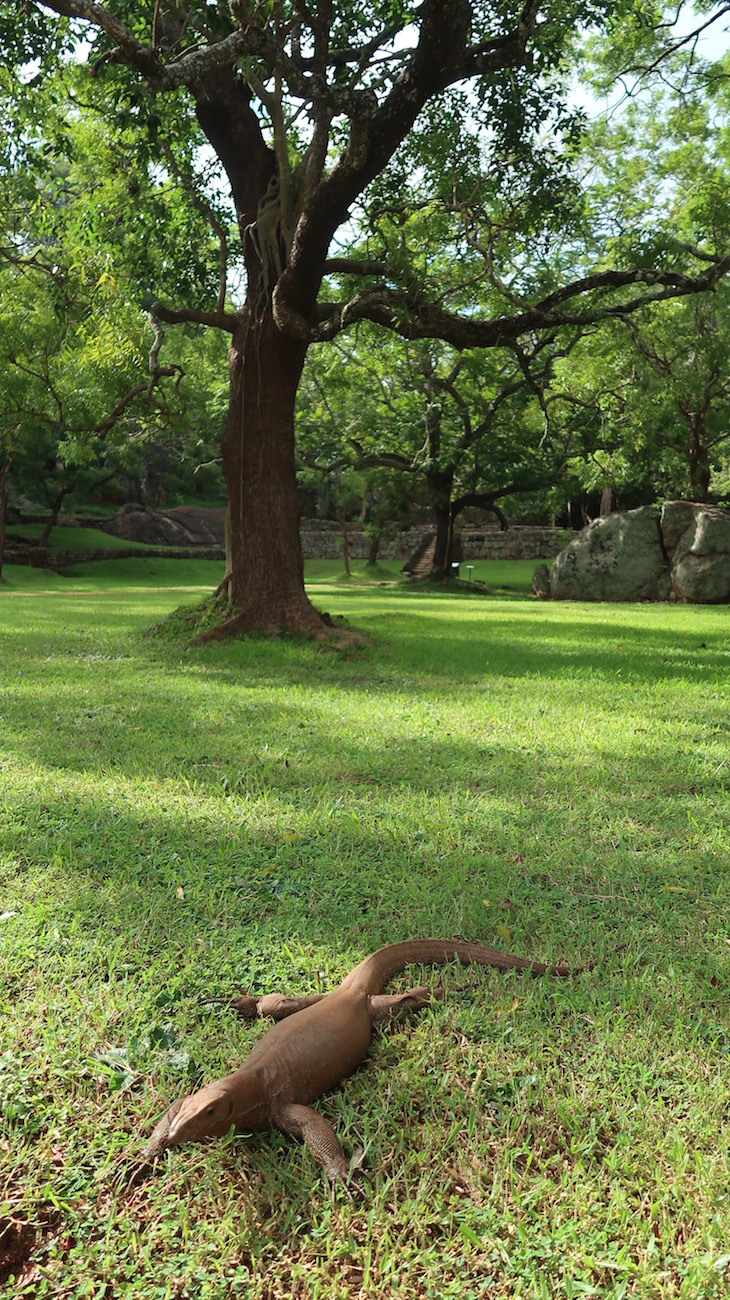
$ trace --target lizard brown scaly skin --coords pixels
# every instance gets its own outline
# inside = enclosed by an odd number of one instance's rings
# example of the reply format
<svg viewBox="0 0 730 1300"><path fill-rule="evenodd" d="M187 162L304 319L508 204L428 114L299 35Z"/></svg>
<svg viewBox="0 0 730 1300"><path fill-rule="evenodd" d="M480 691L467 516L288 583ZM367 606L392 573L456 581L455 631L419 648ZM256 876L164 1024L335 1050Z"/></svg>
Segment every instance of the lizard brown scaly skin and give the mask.
<svg viewBox="0 0 730 1300"><path fill-rule="evenodd" d="M264 1035L238 1070L175 1102L158 1123L140 1157L148 1163L158 1158L166 1148L194 1140L225 1135L231 1130L263 1131L275 1128L302 1140L330 1181L345 1181L350 1167L334 1130L309 1104L355 1071L370 1046L373 1025L420 1009L443 991L420 986L400 995L383 996L380 991L389 978L410 963L445 964L454 960L539 974L569 975L571 970L563 966L554 967L466 942L442 940L413 940L384 947L360 962L331 994L296 998L273 994L257 999L244 994L230 1003L245 1016L272 1015L279 1021Z"/></svg>

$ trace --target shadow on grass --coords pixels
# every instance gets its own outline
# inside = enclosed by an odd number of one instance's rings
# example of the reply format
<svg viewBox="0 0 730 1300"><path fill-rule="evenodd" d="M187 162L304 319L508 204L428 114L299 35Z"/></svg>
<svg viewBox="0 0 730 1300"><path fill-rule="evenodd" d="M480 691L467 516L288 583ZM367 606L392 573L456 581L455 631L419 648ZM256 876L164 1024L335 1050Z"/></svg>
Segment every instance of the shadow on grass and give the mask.
<svg viewBox="0 0 730 1300"><path fill-rule="evenodd" d="M702 678L726 676L730 663L730 623L727 607L697 606L542 604L522 599L504 600L410 587L314 592L315 603L376 637L372 651L357 658L386 690L397 657L395 680L400 689L404 668L439 678L445 687L456 677L497 673L522 676L627 671L646 680L676 675ZM87 596L65 595L62 614L55 603L44 609L42 595L20 611L4 607L3 634L12 653L14 639L20 638L26 655L29 625L36 633L37 644L29 653L47 655L62 642L68 652L79 651L72 639L81 639L91 654L96 640L130 628L129 650L133 650L133 637L180 603L179 593L134 594L121 590L96 603ZM281 643L245 641L214 647L174 647L167 651L147 646L147 653L176 655L232 677L246 664L277 675L284 668L292 680L308 680L314 662L324 668L333 684L352 684L357 675L354 662L335 657L325 658L305 642L287 641ZM680 624L672 633L660 625L668 610Z"/></svg>
<svg viewBox="0 0 730 1300"><path fill-rule="evenodd" d="M150 599L120 595L115 604L68 600L60 622L57 606L37 608L29 622L18 614L4 633L3 752L15 761L82 773L116 772L135 778L181 781L186 789L251 798L264 794L290 801L328 784L332 789L407 786L432 795L468 789L498 794L516 789L545 792L563 785L566 799L585 782L587 766L598 789L620 780L614 743L603 740L622 713L632 714L635 694L647 683L666 682L670 691L702 691L702 718L652 718L632 742L638 787L663 788L675 766L672 789L688 788L699 778L695 756L677 766L676 748L723 724L730 657L727 610L713 608L673 610L672 631L661 625L662 609L644 606L544 607L526 602L522 607L459 596L421 598L420 591L395 598L381 591L376 596L348 592L348 611L376 638L373 647L343 657L307 642L256 640L179 649L138 637L149 621ZM587 738L574 771L556 729L571 713ZM523 722L554 710L556 738L530 739ZM439 711L446 706L462 709L466 739L451 737ZM523 732L515 739L510 718L518 708Z"/></svg>
<svg viewBox="0 0 730 1300"><path fill-rule="evenodd" d="M3 848L35 862L56 860L95 876L123 868L142 888L167 861L199 870L209 852L220 858L227 887L249 860L268 871L303 846L325 860L331 888L333 861L342 861L359 879L362 853L379 873L377 896L406 897L400 863L411 863L429 887L435 861L472 863L477 874L498 855L523 860L529 843L540 859L559 864L567 843L576 866L591 853L646 865L661 835L682 838L676 827L693 825L701 795L711 809L727 797L730 769L716 755L727 714L727 610L676 611L669 633L656 607L522 607L462 597L391 596L379 591L377 598L348 594L348 608L378 638L374 647L342 659L308 643L256 641L181 650L151 645L123 632L149 623L149 604L121 597L114 609L84 604L35 614L32 637L20 616L7 631L0 750L9 773L23 768L28 794L11 802L15 830L2 832ZM667 679L670 705L647 708L644 685ZM139 816L126 817L127 804L140 806Z"/></svg>
<svg viewBox="0 0 730 1300"><path fill-rule="evenodd" d="M397 641L399 663L442 679L443 686L459 675L498 673L509 677L552 676L622 672L647 681L677 674L705 682L710 678L725 681L730 670L730 611L722 606L680 607L633 605L542 604L520 600L507 602L451 593L437 596L408 592L381 593L379 613L369 617L367 593L362 593L363 622L376 638ZM682 625L672 631L656 625L669 611ZM404 609L394 631L388 604ZM351 600L353 622L358 621L357 606L361 593L353 592ZM449 611L459 615L456 633ZM375 658L381 657L376 643Z"/></svg>
<svg viewBox="0 0 730 1300"><path fill-rule="evenodd" d="M661 760L646 772L646 783L622 794L616 769L603 762L592 771L594 793L575 802L570 787L575 765L561 761L562 804L543 799L544 759L533 755L521 764L519 787L495 788L487 800L463 789L397 804L392 793L371 802L348 789L338 796L335 782L293 803L279 790L258 807L235 793L217 797L128 786L118 779L68 781L54 793L46 780L17 800L0 827L0 860L5 864L2 903L18 913L6 922L4 938L16 940L20 957L5 991L9 999L23 998L27 979L72 984L78 974L135 987L134 1003L160 1007L159 994L205 997L236 989L313 991L312 969L323 973L323 988L333 987L365 951L399 938L459 934L526 955L581 962L623 944L686 968L675 983L690 985L705 968L714 932L729 921L723 846L688 855L681 840L662 842L656 783L661 779ZM696 812L691 791L672 792L675 808Z"/></svg>
<svg viewBox="0 0 730 1300"><path fill-rule="evenodd" d="M250 896L249 923L274 912L338 932L383 905L392 921L413 905L429 910L433 888L447 900L469 888L478 900L485 879L506 874L520 881L589 881L596 870L603 884L609 859L614 889L617 874L662 890L675 876L652 868L658 848L675 862L693 825L711 844L675 871L694 889L704 890L703 874L721 861L721 839L711 848L713 810L727 799L730 772L712 748L726 716L721 693L715 710L703 692L701 712L636 727L627 769L625 700L612 682L579 695L573 725L583 739L571 748L560 711L570 707L572 683L552 702L543 682L488 681L477 690L458 689L466 735L450 735L429 690L399 684L385 723L380 683L365 695L363 681L348 682L346 690L278 679L276 689L195 663L176 673L136 657L122 660L39 664L4 697L5 733L0 749L9 771L25 770L24 792L7 803L0 842L3 854L87 880L92 896L100 880L117 880L121 891L161 891L168 909L177 885L201 884L205 908L219 908L222 916ZM352 702L352 715L342 713L344 696ZM530 730L531 714L540 719L537 733Z"/></svg>

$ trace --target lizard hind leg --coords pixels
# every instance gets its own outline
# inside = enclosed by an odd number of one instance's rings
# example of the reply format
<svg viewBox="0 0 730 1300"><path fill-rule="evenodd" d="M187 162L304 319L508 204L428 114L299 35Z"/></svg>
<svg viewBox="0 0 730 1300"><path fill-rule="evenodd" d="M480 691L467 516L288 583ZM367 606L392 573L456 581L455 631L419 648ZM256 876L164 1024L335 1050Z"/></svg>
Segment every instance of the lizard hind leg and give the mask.
<svg viewBox="0 0 730 1300"><path fill-rule="evenodd" d="M432 1000L442 998L445 994L441 985L434 986L420 986L396 995L371 995L368 1000L369 1011L373 1025L381 1025L391 1021L403 1019L429 1005Z"/></svg>

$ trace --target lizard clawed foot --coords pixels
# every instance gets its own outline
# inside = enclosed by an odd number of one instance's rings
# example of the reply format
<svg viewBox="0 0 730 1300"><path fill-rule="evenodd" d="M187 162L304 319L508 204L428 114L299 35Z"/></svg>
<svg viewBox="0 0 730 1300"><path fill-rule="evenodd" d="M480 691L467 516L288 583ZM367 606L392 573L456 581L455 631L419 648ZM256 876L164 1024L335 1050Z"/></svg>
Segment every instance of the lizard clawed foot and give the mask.
<svg viewBox="0 0 730 1300"><path fill-rule="evenodd" d="M111 1181L117 1191L130 1189L149 1171L155 1167L169 1145L169 1135L172 1122L186 1099L184 1097L177 1100L161 1117L156 1124L146 1144L140 1150L129 1146L122 1152L119 1161L120 1167Z"/></svg>
<svg viewBox="0 0 730 1300"><path fill-rule="evenodd" d="M321 1001L324 995L289 996L281 993L273 993L256 996L243 992L231 999L223 999L226 1005L248 1020L271 1017L276 1020L280 1020Z"/></svg>
<svg viewBox="0 0 730 1300"><path fill-rule="evenodd" d="M239 995L231 999L214 999L214 1001L222 1003L234 1010L245 1019L250 1020L256 1020L258 1013L258 1006L259 998L252 995L241 992Z"/></svg>
<svg viewBox="0 0 730 1300"><path fill-rule="evenodd" d="M365 1150L362 1146L358 1146L353 1151L350 1163L350 1176L357 1173L364 1168L365 1162Z"/></svg>
<svg viewBox="0 0 730 1300"><path fill-rule="evenodd" d="M145 1148L141 1151L133 1146L128 1146L115 1158L111 1164L99 1171L95 1177L94 1182L107 1182L117 1195L126 1193L142 1179L157 1163L158 1155L148 1157Z"/></svg>
<svg viewBox="0 0 730 1300"><path fill-rule="evenodd" d="M130 1153L126 1166L120 1169L112 1181L112 1185L117 1194L126 1194L144 1178L158 1161L145 1159L143 1153Z"/></svg>
<svg viewBox="0 0 730 1300"><path fill-rule="evenodd" d="M340 1160L333 1160L323 1167L326 1178L331 1190L333 1201L337 1190L341 1190L351 1202L362 1197L364 1193L363 1185L357 1178L364 1166L365 1158L365 1151L363 1147L356 1147L349 1162L344 1157Z"/></svg>

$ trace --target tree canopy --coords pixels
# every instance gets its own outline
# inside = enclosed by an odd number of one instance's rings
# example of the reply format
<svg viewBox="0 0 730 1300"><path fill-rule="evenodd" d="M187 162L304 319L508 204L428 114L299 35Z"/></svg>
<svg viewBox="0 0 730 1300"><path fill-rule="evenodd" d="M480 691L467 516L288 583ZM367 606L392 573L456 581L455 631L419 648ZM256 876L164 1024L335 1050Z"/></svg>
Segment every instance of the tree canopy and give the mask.
<svg viewBox="0 0 730 1300"><path fill-rule="evenodd" d="M118 136L129 200L118 205L110 243L138 249L138 283L156 329L167 323L209 325L229 336L229 402L222 443L231 519L231 590L238 610L224 630L293 629L322 635L324 626L304 595L295 471L294 411L300 378L309 347L331 342L358 322L369 322L409 341L436 339L459 352L472 349L510 349L537 399L540 386L521 358L545 356L544 348L565 349L564 332L631 317L640 307L712 288L730 267L727 248L711 229L694 245L678 238L652 246L642 235L585 239L586 209L583 188L573 177L580 122L567 97L569 56L581 31L630 30L633 20L650 27L657 15L634 1L559 0L470 4L465 0L377 0L335 3L162 0L30 0L22 7L0 3L0 48L21 76L2 88L17 127L6 149L22 149L33 119L35 97L68 88ZM159 177L176 187L175 201L159 206Z"/></svg>

